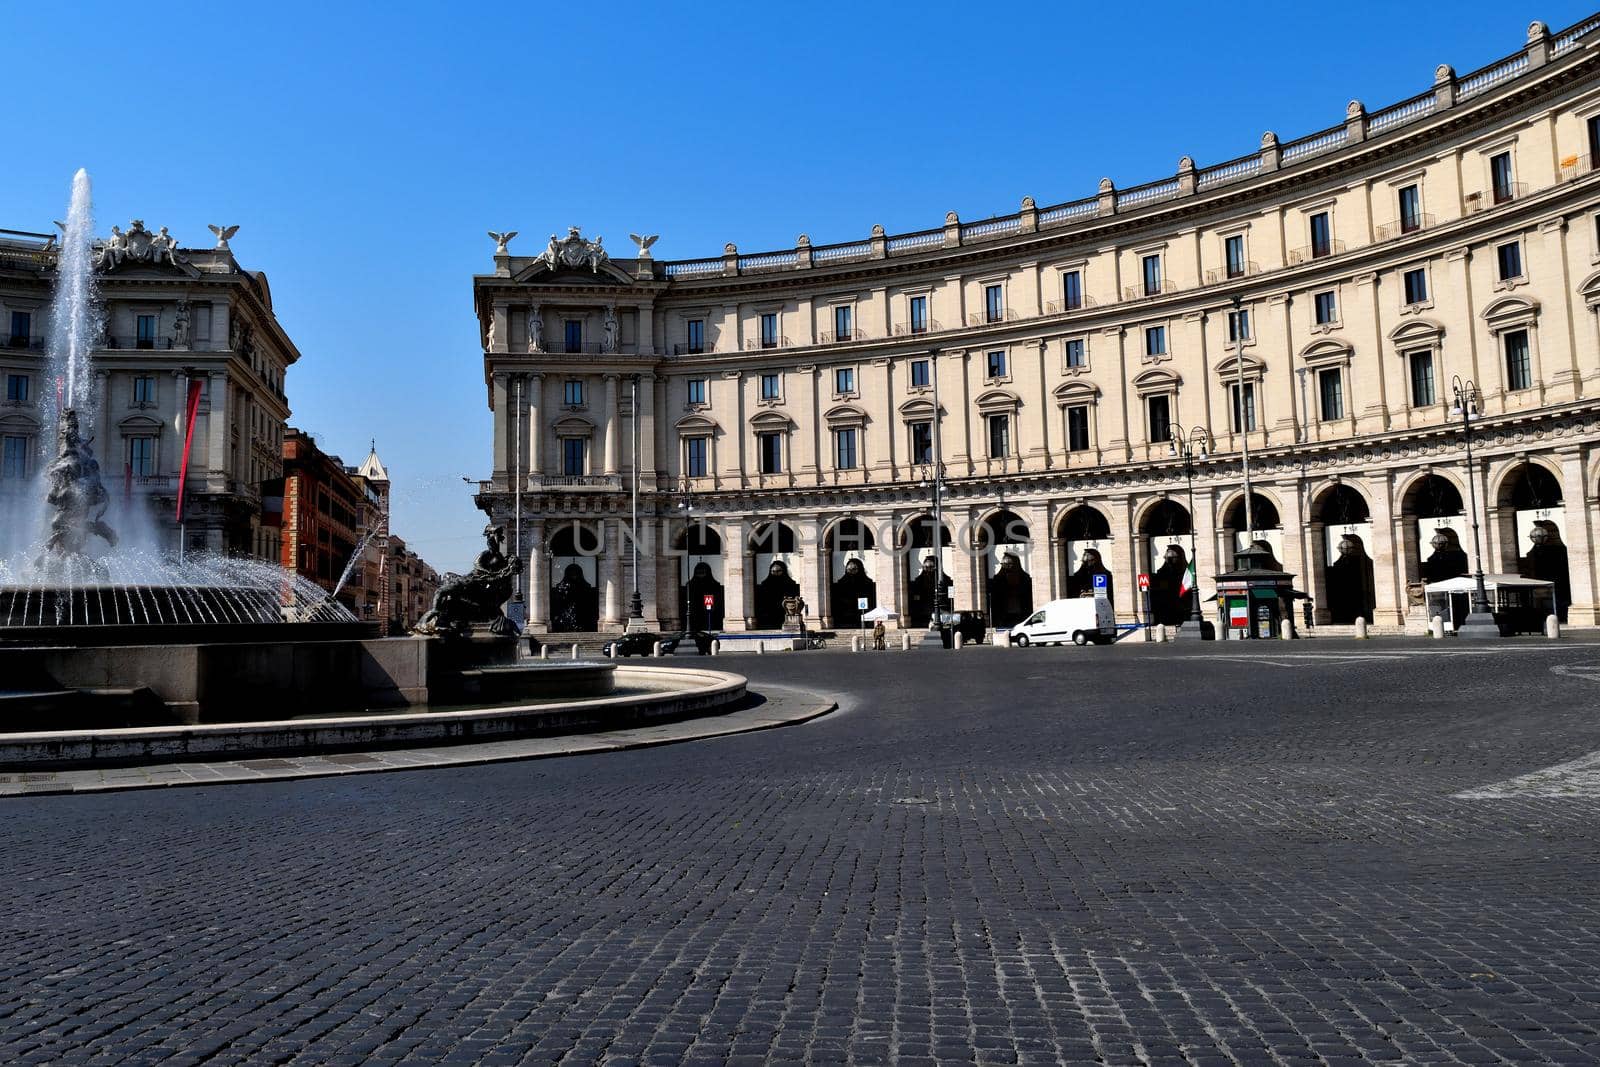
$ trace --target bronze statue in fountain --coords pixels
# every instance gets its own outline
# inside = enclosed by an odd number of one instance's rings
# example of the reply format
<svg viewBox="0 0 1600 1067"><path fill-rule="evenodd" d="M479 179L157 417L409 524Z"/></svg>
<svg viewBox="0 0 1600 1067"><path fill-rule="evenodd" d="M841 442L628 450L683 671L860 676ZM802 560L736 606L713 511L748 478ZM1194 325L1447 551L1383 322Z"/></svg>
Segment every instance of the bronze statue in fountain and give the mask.
<svg viewBox="0 0 1600 1067"><path fill-rule="evenodd" d="M453 576L446 580L436 592L431 608L419 621L412 631L417 634L466 636L477 625L487 624L489 634L504 636L517 634L517 625L504 614L502 607L513 595L516 575L521 572L521 559L507 558L504 552L505 527L491 524L484 529L487 546L479 555L472 570L465 576Z"/></svg>
<svg viewBox="0 0 1600 1067"><path fill-rule="evenodd" d="M106 565L84 552L90 536L98 536L110 546L116 546L117 536L104 519L110 498L101 480L99 466L89 442L81 436L77 412L67 407L58 420L57 455L46 470L47 502L50 509L50 533L43 552L35 562L36 569L49 574L64 568L85 568L98 578L107 576Z"/></svg>

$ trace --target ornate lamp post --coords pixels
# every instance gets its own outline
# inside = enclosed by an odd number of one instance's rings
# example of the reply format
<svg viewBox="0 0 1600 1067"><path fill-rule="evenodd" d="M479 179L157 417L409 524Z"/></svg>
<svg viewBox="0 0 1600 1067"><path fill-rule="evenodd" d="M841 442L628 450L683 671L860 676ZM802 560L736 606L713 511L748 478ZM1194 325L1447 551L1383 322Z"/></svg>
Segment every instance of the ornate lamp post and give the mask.
<svg viewBox="0 0 1600 1067"><path fill-rule="evenodd" d="M681 490L682 498L678 504L678 509L684 514L685 558L692 560L691 549L691 529L693 522L694 501L692 487L689 477L685 475L682 480ZM687 578L684 582L685 610L682 628L686 634L691 632L691 597L690 582ZM692 562L688 569L692 579L694 569ZM709 628L709 610L707 623Z"/></svg>
<svg viewBox="0 0 1600 1067"><path fill-rule="evenodd" d="M1204 636L1204 625L1199 600L1197 560L1198 537L1196 531L1197 526L1193 492L1193 479L1197 469L1194 461L1196 456L1203 459L1209 456L1210 437L1203 427L1194 427L1186 435L1180 427L1174 426L1170 429L1169 448L1171 455L1181 458L1187 483L1188 507L1191 524L1191 548L1189 565L1197 578L1191 591L1192 616L1200 636Z"/></svg>
<svg viewBox="0 0 1600 1067"><path fill-rule="evenodd" d="M938 349L930 351L933 409L931 427L931 471L929 476L933 489L934 527L931 538L935 563L935 575L933 595L933 606L928 628L922 642L925 647L943 647L942 616L944 609L944 589L947 578L943 571L943 553L942 485L944 474L941 452L941 416L938 385Z"/></svg>
<svg viewBox="0 0 1600 1067"><path fill-rule="evenodd" d="M1465 638L1496 638L1502 636L1488 602L1481 556L1481 547L1472 454L1473 421L1480 416L1481 397L1474 382L1455 375L1452 380L1453 404L1450 413L1461 417L1466 453L1466 470L1472 519L1476 587L1473 593L1472 611L1457 629L1457 636Z"/></svg>

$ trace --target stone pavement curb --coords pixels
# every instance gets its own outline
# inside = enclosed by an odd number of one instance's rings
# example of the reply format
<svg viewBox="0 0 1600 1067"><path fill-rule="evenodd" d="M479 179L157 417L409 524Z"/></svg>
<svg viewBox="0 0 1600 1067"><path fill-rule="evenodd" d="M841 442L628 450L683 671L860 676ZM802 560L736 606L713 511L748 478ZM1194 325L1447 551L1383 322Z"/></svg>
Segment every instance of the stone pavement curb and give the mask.
<svg viewBox="0 0 1600 1067"><path fill-rule="evenodd" d="M453 767L619 751L687 742L802 724L839 708L832 698L781 686L768 686L754 694L765 699L759 706L671 723L578 734L467 744L272 758L254 758L0 774L0 797L99 793L128 790L303 779L387 771Z"/></svg>

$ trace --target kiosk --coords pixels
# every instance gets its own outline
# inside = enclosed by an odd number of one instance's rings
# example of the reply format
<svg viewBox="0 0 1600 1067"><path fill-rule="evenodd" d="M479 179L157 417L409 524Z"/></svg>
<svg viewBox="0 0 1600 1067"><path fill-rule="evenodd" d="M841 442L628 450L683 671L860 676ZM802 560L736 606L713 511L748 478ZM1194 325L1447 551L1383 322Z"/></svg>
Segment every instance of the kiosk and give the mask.
<svg viewBox="0 0 1600 1067"><path fill-rule="evenodd" d="M1285 626L1291 625L1292 601L1298 595L1293 588L1293 574L1277 570L1271 548L1259 542L1235 553L1234 569L1218 574L1216 580L1219 626L1225 639L1275 639L1281 637Z"/></svg>

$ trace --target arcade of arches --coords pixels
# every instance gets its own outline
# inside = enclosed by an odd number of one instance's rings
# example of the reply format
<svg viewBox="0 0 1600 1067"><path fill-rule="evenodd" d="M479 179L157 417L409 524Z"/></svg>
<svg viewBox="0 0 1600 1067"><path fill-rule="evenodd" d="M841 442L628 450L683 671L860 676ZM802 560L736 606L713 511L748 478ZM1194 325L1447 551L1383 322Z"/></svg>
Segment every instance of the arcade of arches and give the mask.
<svg viewBox="0 0 1600 1067"><path fill-rule="evenodd" d="M782 625L784 598L800 596L812 627L842 629L866 626L884 611L895 613L901 626L925 627L942 594L946 609L983 611L994 626L1010 626L1050 599L1090 595L1101 574L1120 619L1179 623L1193 618L1197 604L1207 613L1215 574L1232 565L1232 553L1254 542L1267 548L1311 602L1319 626L1349 625L1360 617L1377 626L1423 628L1420 586L1473 570L1474 534L1463 467L1440 465L1405 472L1255 482L1248 518L1238 484L1195 484L1196 522L1185 494L946 505L941 531L927 510L818 516L719 516L670 523L658 540L666 551L642 553L640 588L649 622L662 628L775 629ZM1519 574L1554 582L1559 614L1569 623L1595 623L1590 520L1597 478L1572 461L1526 456L1492 460L1477 469L1478 541L1487 574ZM530 618L535 630L561 632L613 629L623 622L631 586L627 524L613 520L540 523L530 561ZM1151 575L1148 602L1138 591L1139 574Z"/></svg>

